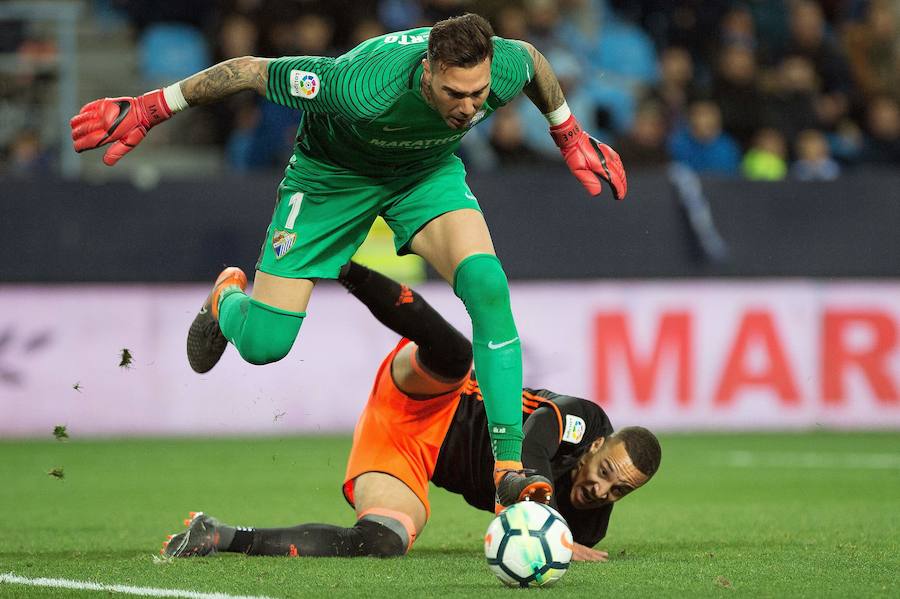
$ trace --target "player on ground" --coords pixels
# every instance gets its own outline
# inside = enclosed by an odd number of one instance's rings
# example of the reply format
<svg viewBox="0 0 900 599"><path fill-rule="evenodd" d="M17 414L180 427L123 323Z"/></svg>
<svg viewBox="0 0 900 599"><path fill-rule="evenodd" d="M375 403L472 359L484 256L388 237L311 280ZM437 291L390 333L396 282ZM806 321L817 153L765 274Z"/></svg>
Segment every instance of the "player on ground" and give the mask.
<svg viewBox="0 0 900 599"><path fill-rule="evenodd" d="M498 496L505 506L519 499L508 486L520 487L522 430L519 417L522 368L520 343L510 306L508 284L477 201L465 182L465 169L454 152L468 129L524 92L545 116L568 166L593 196L599 194L604 180L617 200L624 198L628 187L619 155L584 132L569 110L557 80L547 60L528 43L494 37L489 23L477 15L467 14L426 27L372 38L339 58L306 56L273 59L246 57L225 61L173 85L138 97L107 98L88 103L71 121L75 150L82 151L110 144L102 160L112 166L142 140L150 129L188 107L219 101L242 90L254 90L271 101L303 111L294 152L278 190L276 207L257 265L252 297L244 293L248 278L234 266L223 270L188 332L188 357L193 370L203 373L214 367L230 341L248 363L267 364L287 356L299 331L316 279L334 278L363 241L374 219L381 214L393 230L398 254L413 252L425 258L463 300L472 320L475 364L480 374L497 472ZM550 491L547 481L532 477L529 482Z"/></svg>
<svg viewBox="0 0 900 599"><path fill-rule="evenodd" d="M287 528L258 529L229 527L202 513L192 515L188 530L166 541L163 553L180 557L203 556L222 550L256 555L330 556L337 557L372 556L391 557L405 554L429 518L428 481L464 497L469 504L484 510L494 510L493 460L479 383L471 369L472 345L414 291L360 265L350 263L339 279L381 322L404 337L382 363L366 407L357 424L343 487L344 495L357 512L357 522L352 528L313 523ZM556 490L552 501L570 525L575 543L574 559L604 561L607 554L590 548L604 537L614 503L647 482L658 469L662 451L653 433L636 426L614 431L604 411L592 402L543 390L523 389L521 418L524 423L523 459L525 466L552 480Z"/></svg>

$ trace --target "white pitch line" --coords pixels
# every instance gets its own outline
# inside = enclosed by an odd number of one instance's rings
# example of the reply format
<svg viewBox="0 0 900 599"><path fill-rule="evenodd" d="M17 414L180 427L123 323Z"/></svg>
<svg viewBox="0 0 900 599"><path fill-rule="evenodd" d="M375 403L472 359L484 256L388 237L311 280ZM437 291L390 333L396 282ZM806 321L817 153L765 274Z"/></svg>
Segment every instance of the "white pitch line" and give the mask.
<svg viewBox="0 0 900 599"><path fill-rule="evenodd" d="M887 470L900 469L900 453L840 453L802 452L732 451L725 454L725 461L729 466L740 467L797 468L833 468L837 467L858 469Z"/></svg>
<svg viewBox="0 0 900 599"><path fill-rule="evenodd" d="M0 574L0 583L25 585L32 586L61 588L96 591L102 591L110 593L121 593L135 595L157 597L173 597L191 599L274 599L266 596L233 595L224 593L208 593L174 589L169 589L123 585L103 584L66 579L46 578L29 578L18 576L12 573Z"/></svg>

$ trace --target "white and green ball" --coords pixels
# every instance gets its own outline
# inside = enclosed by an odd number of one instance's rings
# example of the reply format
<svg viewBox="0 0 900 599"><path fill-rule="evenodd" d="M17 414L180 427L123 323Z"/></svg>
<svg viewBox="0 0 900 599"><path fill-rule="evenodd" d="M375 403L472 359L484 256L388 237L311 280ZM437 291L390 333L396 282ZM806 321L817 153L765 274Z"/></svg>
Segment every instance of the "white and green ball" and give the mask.
<svg viewBox="0 0 900 599"><path fill-rule="evenodd" d="M509 586L522 587L551 585L561 578L568 568L572 555L573 540L571 532L563 517L553 508L540 503L526 501L512 505L499 514L491 523L485 535L485 553L489 567L500 580Z"/></svg>

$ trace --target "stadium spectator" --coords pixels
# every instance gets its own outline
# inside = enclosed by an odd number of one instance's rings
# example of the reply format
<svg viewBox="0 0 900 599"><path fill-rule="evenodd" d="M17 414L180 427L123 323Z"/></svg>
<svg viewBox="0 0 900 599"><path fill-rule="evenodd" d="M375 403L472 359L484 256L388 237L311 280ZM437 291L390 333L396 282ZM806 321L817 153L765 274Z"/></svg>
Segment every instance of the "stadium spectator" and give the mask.
<svg viewBox="0 0 900 599"><path fill-rule="evenodd" d="M461 15L467 12L471 0L419 0L419 4L421 5L425 22L423 25L429 26L438 21Z"/></svg>
<svg viewBox="0 0 900 599"><path fill-rule="evenodd" d="M641 23L642 27L652 38L659 52L668 47L675 46L684 47L697 59L704 59L709 53L717 37L708 33L715 31L723 16L730 6L729 2L712 2L701 0L645 0L638 2L631 0L611 0L611 5L619 12L630 15L632 21ZM573 0L562 0L563 4Z"/></svg>
<svg viewBox="0 0 900 599"><path fill-rule="evenodd" d="M547 45L539 42L535 37L530 35L528 19L524 8L516 4L507 4L502 6L491 21L498 36L510 39L516 39L527 40L539 48L544 52L548 50Z"/></svg>
<svg viewBox="0 0 900 599"><path fill-rule="evenodd" d="M764 102L763 93L758 83L756 58L750 42L732 42L723 47L719 56L712 96L722 111L724 130L734 137L744 147L748 147L754 134L761 127L762 115L760 108Z"/></svg>
<svg viewBox="0 0 900 599"><path fill-rule="evenodd" d="M806 57L794 55L785 58L778 67L773 83L773 87L766 98L764 120L765 125L782 131L790 144L799 132L806 129L819 128L821 124L816 111L819 85L813 65Z"/></svg>
<svg viewBox="0 0 900 599"><path fill-rule="evenodd" d="M217 0L193 0L189 1L175 0L167 0L151 2L144 0L111 0L112 7L123 11L140 34L149 25L160 23L182 23L191 25L201 30L207 27L214 19L217 8Z"/></svg>
<svg viewBox="0 0 900 599"><path fill-rule="evenodd" d="M831 157L827 138L821 131L809 129L799 133L795 145L796 160L792 165L790 171L793 178L803 181L832 181L840 176L840 165Z"/></svg>
<svg viewBox="0 0 900 599"><path fill-rule="evenodd" d="M840 121L835 129L827 134L832 153L837 160L843 164L852 164L858 162L860 156L863 148L864 140L863 131L856 121L848 117L846 117Z"/></svg>
<svg viewBox="0 0 900 599"><path fill-rule="evenodd" d="M294 136L299 120L295 111L287 110L271 103L258 101L240 103L234 116L234 127L226 145L226 155L229 165L241 171L278 167L284 162L285 156L290 155L294 140Z"/></svg>
<svg viewBox="0 0 900 599"><path fill-rule="evenodd" d="M255 103L241 104L233 116L233 123L232 132L225 145L225 156L229 165L238 171L245 171L255 167L270 164L265 158L262 165L256 161L257 157L253 151L257 145L256 141L257 133L262 130L259 128L260 112Z"/></svg>
<svg viewBox="0 0 900 599"><path fill-rule="evenodd" d="M521 163L535 162L540 160L540 156L531 150L525 143L522 121L517 110L506 110L497 112L493 118L491 124L489 141L500 166ZM529 104L530 112L536 112Z"/></svg>
<svg viewBox="0 0 900 599"><path fill-rule="evenodd" d="M750 180L763 181L776 181L784 179L787 174L787 145L783 135L778 130L770 128L763 128L756 133L751 147L745 154L741 164L741 171L744 177Z"/></svg>
<svg viewBox="0 0 900 599"><path fill-rule="evenodd" d="M394 31L409 29L428 24L423 13L422 5L414 0L378 0L377 13L378 19L387 30Z"/></svg>
<svg viewBox="0 0 900 599"><path fill-rule="evenodd" d="M237 13L228 14L222 21L217 38L217 53L219 61L244 56L253 55L257 52L259 29L253 20L247 16Z"/></svg>
<svg viewBox="0 0 900 599"><path fill-rule="evenodd" d="M660 80L654 91L661 101L663 106L664 116L669 123L677 122L685 116L687 106L690 98L698 96L698 91L695 82L695 71L693 58L686 48L679 46L673 46L665 49L661 52L659 60Z"/></svg>
<svg viewBox="0 0 900 599"><path fill-rule="evenodd" d="M57 83L59 56L57 45L50 31L31 25L24 21L12 20L0 22L0 51L5 51L8 65L0 70L0 170L21 176L36 173L36 169L50 166L50 149L43 142L56 136L54 99L58 89Z"/></svg>
<svg viewBox="0 0 900 599"><path fill-rule="evenodd" d="M597 104L606 108L610 115L612 128L617 132L626 131L631 127L638 98L642 97L659 78L655 49L649 36L637 27L621 19L610 9L606 0L572 0L561 5L560 36L585 64L587 90Z"/></svg>
<svg viewBox="0 0 900 599"><path fill-rule="evenodd" d="M864 99L868 100L880 94L892 94L900 101L900 28L897 17L886 0L870 0L863 21L847 23L844 34L844 43L847 50L854 81Z"/></svg>
<svg viewBox="0 0 900 599"><path fill-rule="evenodd" d="M21 177L40 176L50 167L51 157L49 152L42 142L38 132L30 128L24 128L16 135L10 146L7 169L10 174Z"/></svg>
<svg viewBox="0 0 900 599"><path fill-rule="evenodd" d="M788 9L789 3L782 0L754 0L741 2L739 6L749 12L752 16L756 56L761 64L769 65L774 63L776 54L785 46L788 35Z"/></svg>
<svg viewBox="0 0 900 599"><path fill-rule="evenodd" d="M553 52L560 53L564 51L569 53L574 57L573 49L566 44L561 32L561 17L559 7L559 3L554 0L524 0L524 7L527 26L526 39L544 52Z"/></svg>
<svg viewBox="0 0 900 599"><path fill-rule="evenodd" d="M900 165L900 102L889 96L879 96L872 100L868 108L866 118L867 131L860 156L860 160L865 163L888 165Z"/></svg>
<svg viewBox="0 0 900 599"><path fill-rule="evenodd" d="M364 41L387 33L386 29L378 20L370 18L365 18L356 22L352 29L350 37L350 46L354 47Z"/></svg>
<svg viewBox="0 0 900 599"><path fill-rule="evenodd" d="M801 56L810 61L814 72L821 81L821 97L817 98L816 109L819 120L828 127L833 127L849 110L849 94L851 83L850 73L844 52L828 29L821 6L813 0L798 0L790 6L790 37L781 55L782 60L789 57Z"/></svg>
<svg viewBox="0 0 900 599"><path fill-rule="evenodd" d="M667 126L664 116L662 106L658 100L646 100L639 106L633 126L629 132L617 140L616 144L617 150L625 163L631 168L645 166L659 166L668 163L670 159L666 148Z"/></svg>
<svg viewBox="0 0 900 599"><path fill-rule="evenodd" d="M731 7L723 16L718 29L719 40L717 45L719 49L735 45L754 50L758 46L756 27L752 14L746 5L738 4Z"/></svg>
<svg viewBox="0 0 900 599"><path fill-rule="evenodd" d="M713 101L703 99L692 102L688 109L688 121L680 126L670 135L668 148L673 160L683 163L699 173L712 173L722 175L737 175L740 161L740 150L735 140L722 130L720 109Z"/></svg>
<svg viewBox="0 0 900 599"><path fill-rule="evenodd" d="M315 12L307 12L295 18L272 23L267 33L267 45L274 50L276 55L333 55L337 54L334 44L334 25L327 15Z"/></svg>

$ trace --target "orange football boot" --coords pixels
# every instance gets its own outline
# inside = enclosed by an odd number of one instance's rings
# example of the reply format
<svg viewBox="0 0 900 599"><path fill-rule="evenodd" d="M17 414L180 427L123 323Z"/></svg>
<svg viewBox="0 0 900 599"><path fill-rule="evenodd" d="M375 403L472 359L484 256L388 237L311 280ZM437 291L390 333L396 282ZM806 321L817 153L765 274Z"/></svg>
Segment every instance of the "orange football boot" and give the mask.
<svg viewBox="0 0 900 599"><path fill-rule="evenodd" d="M218 323L219 311L219 301L223 292L227 289L236 287L243 291L248 285L247 277L241 269L236 267L228 267L222 271L216 280L213 288L190 327L187 338L187 354L191 368L198 373L205 373L212 369L220 359L226 348L228 341L222 333Z"/></svg>

